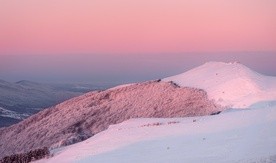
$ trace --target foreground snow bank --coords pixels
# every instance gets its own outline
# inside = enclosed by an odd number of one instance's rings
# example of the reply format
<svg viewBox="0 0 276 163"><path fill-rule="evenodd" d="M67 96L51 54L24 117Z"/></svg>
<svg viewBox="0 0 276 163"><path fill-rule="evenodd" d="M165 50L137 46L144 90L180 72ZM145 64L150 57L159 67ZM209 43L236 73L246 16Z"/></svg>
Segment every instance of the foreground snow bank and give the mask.
<svg viewBox="0 0 276 163"><path fill-rule="evenodd" d="M172 81L181 86L186 87L191 87L203 89L207 92L210 99L214 99L218 104L231 108L246 108L270 101L276 101L276 77L264 76L237 62L233 63L215 62L208 62L208 63L181 74L163 79L163 81Z"/></svg>
<svg viewBox="0 0 276 163"><path fill-rule="evenodd" d="M268 108L229 111L213 116L161 119L134 119L109 127L109 129L98 134L83 142L61 149L51 158L39 162L79 162L83 163L94 162L153 162L224 162L276 162L276 107L266 107Z"/></svg>

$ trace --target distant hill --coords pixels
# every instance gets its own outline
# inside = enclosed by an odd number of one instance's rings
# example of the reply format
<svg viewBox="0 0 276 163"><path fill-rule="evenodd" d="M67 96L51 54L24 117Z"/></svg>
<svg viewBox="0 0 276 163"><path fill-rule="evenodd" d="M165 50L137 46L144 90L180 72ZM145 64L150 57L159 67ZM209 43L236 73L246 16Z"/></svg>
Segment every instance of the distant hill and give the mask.
<svg viewBox="0 0 276 163"><path fill-rule="evenodd" d="M78 96L88 91L105 89L108 87L102 86L97 86L90 84L45 84L24 80L13 83L2 80L0 80L0 127L8 126L12 124L16 123L29 116L39 111L44 108L50 107L73 97Z"/></svg>

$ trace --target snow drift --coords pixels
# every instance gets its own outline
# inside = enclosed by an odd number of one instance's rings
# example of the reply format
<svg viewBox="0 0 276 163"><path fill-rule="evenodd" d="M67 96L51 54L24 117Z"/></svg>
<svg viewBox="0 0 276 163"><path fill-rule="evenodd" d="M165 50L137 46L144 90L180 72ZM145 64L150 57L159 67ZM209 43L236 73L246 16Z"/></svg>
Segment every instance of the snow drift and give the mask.
<svg viewBox="0 0 276 163"><path fill-rule="evenodd" d="M85 141L54 152L55 157L39 161L39 163L57 162L62 163L68 163L72 162L79 163L88 163L92 162L107 163L126 163L131 162L136 163L140 162L153 163L165 163L169 162L178 163L188 162L199 163L231 163L235 162L244 163L254 162L265 163L272 163L276 162L276 107L272 108L266 108L246 110L239 110L232 112L227 112L214 116L193 117L185 118L155 119L134 119L109 127L109 129L94 136Z"/></svg>

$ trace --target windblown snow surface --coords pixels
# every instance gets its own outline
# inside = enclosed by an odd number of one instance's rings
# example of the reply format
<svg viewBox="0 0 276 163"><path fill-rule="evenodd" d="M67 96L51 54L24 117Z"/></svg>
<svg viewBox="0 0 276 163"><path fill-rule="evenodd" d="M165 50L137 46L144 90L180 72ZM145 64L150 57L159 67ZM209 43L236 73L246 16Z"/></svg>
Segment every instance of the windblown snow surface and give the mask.
<svg viewBox="0 0 276 163"><path fill-rule="evenodd" d="M182 74L170 77L163 79L163 81L172 81L176 83L181 86L200 88L204 90L208 93L209 98L213 99L219 104L233 108L242 108L255 107L267 104L267 102L273 102L276 98L276 78L262 75L237 62L232 63L216 62L210 62Z"/></svg>
<svg viewBox="0 0 276 163"><path fill-rule="evenodd" d="M85 141L68 147L56 152L53 158L42 160L39 162L57 162L61 163L74 162L89 163L93 162L98 163L124 163L135 162L166 163L171 162L175 163L192 162L208 162L212 163L217 162L221 163L224 162L276 162L276 107L272 108L267 108L246 110L232 111L213 116L183 118L177 119L173 118L169 119L133 119L114 126L110 126L108 130L104 131Z"/></svg>
<svg viewBox="0 0 276 163"><path fill-rule="evenodd" d="M153 163L172 162L176 163L189 162L208 162L212 163L217 162L221 163L225 162L229 163L236 162L276 162L276 83L275 77L268 77L261 75L238 63L223 63L211 62L180 75L164 79L163 81L173 81L181 86L185 86L200 88L206 90L210 97L225 106L230 106L236 109L228 109L217 115L180 118L165 118L134 119L128 120L119 124L110 126L107 130L99 133L85 141L63 148L52 151L54 156L50 158L38 161L41 162L73 162L88 163L93 162L98 163L110 163L146 162Z"/></svg>

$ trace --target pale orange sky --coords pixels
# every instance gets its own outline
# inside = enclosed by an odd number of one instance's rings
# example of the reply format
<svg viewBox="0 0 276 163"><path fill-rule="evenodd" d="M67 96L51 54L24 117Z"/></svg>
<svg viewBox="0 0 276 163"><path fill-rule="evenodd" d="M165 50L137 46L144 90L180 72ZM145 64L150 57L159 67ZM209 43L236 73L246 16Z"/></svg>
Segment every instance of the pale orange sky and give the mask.
<svg viewBox="0 0 276 163"><path fill-rule="evenodd" d="M108 53L112 54L151 53L175 53L191 51L276 51L276 0L154 0L0 0L0 54L50 54L83 53Z"/></svg>

